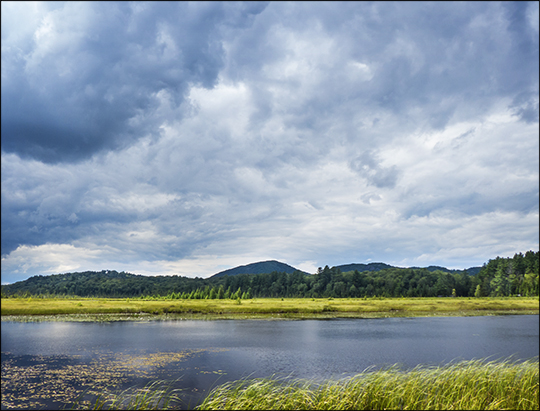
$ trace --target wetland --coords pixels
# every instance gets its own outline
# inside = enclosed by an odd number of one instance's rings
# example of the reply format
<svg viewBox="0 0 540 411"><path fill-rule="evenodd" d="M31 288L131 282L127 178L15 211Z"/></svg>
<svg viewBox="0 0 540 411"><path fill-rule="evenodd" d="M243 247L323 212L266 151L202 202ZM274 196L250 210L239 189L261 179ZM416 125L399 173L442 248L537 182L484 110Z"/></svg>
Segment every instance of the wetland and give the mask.
<svg viewBox="0 0 540 411"><path fill-rule="evenodd" d="M318 382L350 378L366 369L377 370L397 364L405 371L418 366L437 366L464 360L482 359L499 360L508 358L520 362L537 358L539 336L537 311L535 315L436 316L375 318L336 318L326 321L312 319L277 321L227 319L223 320L172 320L164 314L165 321L53 321L8 321L9 317L2 315L2 409L47 409L70 408L75 401L83 408L105 393L117 393L127 389L142 388L155 381L167 381L178 395L177 408L192 409L201 403L211 390L223 384L248 378L298 378ZM154 318L151 314L142 318Z"/></svg>

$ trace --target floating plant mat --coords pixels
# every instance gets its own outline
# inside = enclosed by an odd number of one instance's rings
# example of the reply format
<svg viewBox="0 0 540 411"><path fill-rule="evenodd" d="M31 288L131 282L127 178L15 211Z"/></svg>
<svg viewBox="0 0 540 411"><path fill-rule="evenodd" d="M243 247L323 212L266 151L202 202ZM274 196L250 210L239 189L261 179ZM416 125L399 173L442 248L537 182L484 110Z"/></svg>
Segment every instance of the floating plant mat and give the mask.
<svg viewBox="0 0 540 411"><path fill-rule="evenodd" d="M113 389L121 390L135 385L144 386L151 379L181 376L183 371L188 371L185 362L206 352L226 351L222 349L197 349L178 352L144 353L133 354L119 353L97 353L89 355L16 356L8 352L1 352L1 375L2 409L48 409L69 408L76 402L81 406L89 405L92 399ZM220 370L213 370L195 369L197 374L225 374Z"/></svg>

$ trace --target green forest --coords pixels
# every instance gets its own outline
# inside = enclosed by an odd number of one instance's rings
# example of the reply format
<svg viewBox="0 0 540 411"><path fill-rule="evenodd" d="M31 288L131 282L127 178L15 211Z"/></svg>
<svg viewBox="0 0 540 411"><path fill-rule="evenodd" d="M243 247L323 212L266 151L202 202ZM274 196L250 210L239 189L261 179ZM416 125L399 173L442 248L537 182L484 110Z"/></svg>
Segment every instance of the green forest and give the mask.
<svg viewBox="0 0 540 411"><path fill-rule="evenodd" d="M539 264L540 252L528 251L524 254L519 253L510 258L494 258L484 265L477 274L472 275L466 271L459 272L431 271L426 268L389 268L376 271L354 271L342 272L339 268L326 266L313 275L297 271L292 273L278 272L263 274L248 274L228 275L206 279L177 276L145 276L113 271L67 273L47 276L34 276L24 281L2 286L2 298L17 297L56 297L63 296L158 299L220 299L285 298L289 297L304 298L418 297L439 297L539 296Z"/></svg>

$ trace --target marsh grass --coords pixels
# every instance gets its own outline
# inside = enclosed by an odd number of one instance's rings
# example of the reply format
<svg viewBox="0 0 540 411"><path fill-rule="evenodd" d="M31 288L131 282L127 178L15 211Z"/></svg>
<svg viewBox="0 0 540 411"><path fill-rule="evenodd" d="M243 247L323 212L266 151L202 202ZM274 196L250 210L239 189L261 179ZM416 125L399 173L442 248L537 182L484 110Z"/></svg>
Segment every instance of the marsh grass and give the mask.
<svg viewBox="0 0 540 411"><path fill-rule="evenodd" d="M396 298L380 299L376 298L336 299L305 299L297 298L275 299L271 298L240 300L216 300L157 300L151 301L130 299L84 298L72 299L46 298L42 299L12 298L2 299L1 310L2 320L21 321L13 316L78 316L80 321L87 317L107 315L118 317L111 320L133 320L153 318L178 317L209 316L213 319L224 318L364 318L458 315L538 314L540 306L538 298L515 297L487 298L475 298Z"/></svg>
<svg viewBox="0 0 540 411"><path fill-rule="evenodd" d="M465 361L440 367L417 367L409 371L402 371L396 366L383 370L363 373L347 379L319 384L309 381L276 379L272 378L245 380L227 383L213 390L197 409L204 410L224 410L228 409L247 410L263 409L284 410L294 409L303 410L334 410L389 409L403 410L418 409L451 410L498 410L502 409L519 410L539 409L539 368L538 358L524 363L498 362L488 362L480 360Z"/></svg>
<svg viewBox="0 0 540 411"><path fill-rule="evenodd" d="M76 410L82 409L99 410L156 410L179 409L183 403L179 395L182 390L173 389L174 382L159 381L155 381L142 388L130 388L118 393L102 393L92 402L79 400L69 409Z"/></svg>

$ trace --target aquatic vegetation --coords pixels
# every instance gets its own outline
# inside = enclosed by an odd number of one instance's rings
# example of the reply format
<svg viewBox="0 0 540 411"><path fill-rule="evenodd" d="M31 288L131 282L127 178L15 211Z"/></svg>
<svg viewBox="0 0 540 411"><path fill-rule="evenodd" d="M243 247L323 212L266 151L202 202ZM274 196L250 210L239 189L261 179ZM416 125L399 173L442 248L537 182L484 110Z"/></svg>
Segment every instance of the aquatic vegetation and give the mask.
<svg viewBox="0 0 540 411"><path fill-rule="evenodd" d="M76 402L78 407L88 408L91 402L103 406L118 405L117 395L104 394L110 390L117 390L136 379L156 378L157 372L165 367L174 366L176 370L181 370L185 360L209 350L200 349L177 352L143 353L135 354L101 352L92 354L93 358L90 362L79 361L81 355L63 356L33 356L22 363L8 352L2 352L1 378L2 382L2 409L14 408L39 409L46 406L55 408ZM159 394L153 392L164 389L155 385L144 389L134 389L124 390L122 397L122 404L132 401L147 405L151 402L166 400L173 401L170 392ZM221 350L212 348L212 353Z"/></svg>
<svg viewBox="0 0 540 411"><path fill-rule="evenodd" d="M315 410L402 409L446 409L479 409L488 410L509 409L520 410L539 409L539 366L538 359L522 363L474 361L465 361L440 367L417 367L409 371L402 371L397 367L371 372L365 372L351 378L319 384L309 381L295 380L291 381L269 378L230 382L214 389L197 409L202 410L249 410L262 409L287 410L294 409Z"/></svg>

